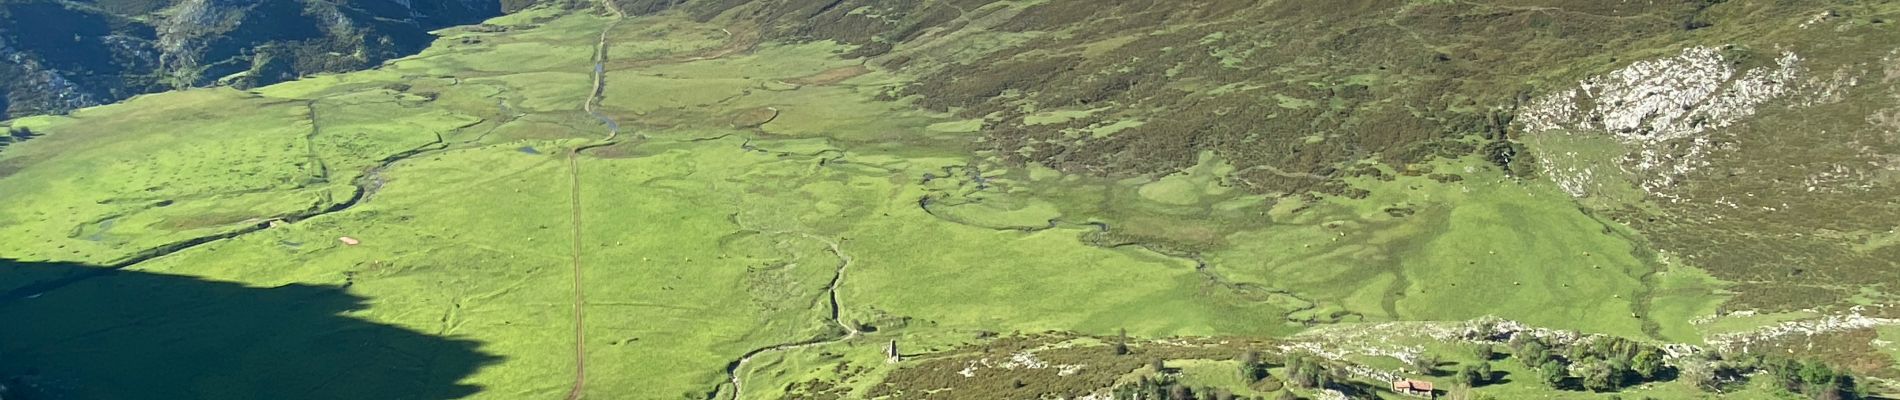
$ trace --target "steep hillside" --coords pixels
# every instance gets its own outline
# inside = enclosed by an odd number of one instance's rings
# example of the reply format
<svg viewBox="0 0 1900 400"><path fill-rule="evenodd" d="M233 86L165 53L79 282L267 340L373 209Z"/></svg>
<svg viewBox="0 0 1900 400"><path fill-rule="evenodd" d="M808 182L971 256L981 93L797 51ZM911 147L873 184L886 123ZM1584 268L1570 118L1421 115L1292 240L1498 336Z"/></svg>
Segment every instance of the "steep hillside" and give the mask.
<svg viewBox="0 0 1900 400"><path fill-rule="evenodd" d="M361 69L420 50L432 40L428 30L476 22L499 14L502 5L494 1L454 0L338 2L285 0L251 1L191 0L170 2L11 0L0 3L0 77L7 83L0 90L0 116L60 113L79 107L104 104L134 95L160 90L222 84L246 87L282 81L306 74Z"/></svg>
<svg viewBox="0 0 1900 400"><path fill-rule="evenodd" d="M79 107L101 104L134 94L161 89L157 81L146 75L157 66L156 54L150 51L155 32L152 28L126 18L95 11L81 11L53 2L0 2L0 81L0 115L15 116L62 112Z"/></svg>

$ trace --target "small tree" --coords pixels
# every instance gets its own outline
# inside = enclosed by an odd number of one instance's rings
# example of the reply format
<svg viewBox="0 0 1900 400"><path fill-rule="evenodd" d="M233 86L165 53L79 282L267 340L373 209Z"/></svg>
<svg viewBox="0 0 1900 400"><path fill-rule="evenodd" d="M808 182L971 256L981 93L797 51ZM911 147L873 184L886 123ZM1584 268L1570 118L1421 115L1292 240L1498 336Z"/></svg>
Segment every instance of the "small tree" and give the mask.
<svg viewBox="0 0 1900 400"><path fill-rule="evenodd" d="M1476 371L1481 382L1488 383L1492 378L1494 374L1492 366L1489 362L1482 362L1476 365Z"/></svg>
<svg viewBox="0 0 1900 400"><path fill-rule="evenodd" d="M1439 358L1435 355L1426 354L1422 354L1411 359L1411 366L1415 373L1428 375L1434 373L1439 362Z"/></svg>
<svg viewBox="0 0 1900 400"><path fill-rule="evenodd" d="M1595 357L1596 354L1590 346L1573 345L1566 348L1562 355L1568 363L1576 364L1594 358L1604 358L1602 357Z"/></svg>
<svg viewBox="0 0 1900 400"><path fill-rule="evenodd" d="M1304 388L1322 388L1328 386L1331 378L1324 364L1310 358L1299 356L1293 356L1288 359L1288 374L1286 378L1292 385Z"/></svg>
<svg viewBox="0 0 1900 400"><path fill-rule="evenodd" d="M1592 360L1581 365L1580 373L1584 388L1592 391L1603 392L1617 390L1620 386L1620 381L1617 377L1617 372L1608 362L1599 360Z"/></svg>
<svg viewBox="0 0 1900 400"><path fill-rule="evenodd" d="M1634 372L1644 380L1657 380L1664 368L1663 358L1659 352L1652 348L1645 348L1636 354L1631 361L1631 367Z"/></svg>
<svg viewBox="0 0 1900 400"><path fill-rule="evenodd" d="M1531 344L1528 344L1516 354L1516 358L1520 361L1527 367L1535 368L1540 366L1552 359L1548 348L1539 343L1535 342Z"/></svg>
<svg viewBox="0 0 1900 400"><path fill-rule="evenodd" d="M1465 365L1455 375L1458 382L1468 386L1475 387L1479 385L1483 382L1476 367L1471 365Z"/></svg>
<svg viewBox="0 0 1900 400"><path fill-rule="evenodd" d="M1488 361L1493 360L1496 354L1495 347L1490 344L1479 344L1474 349L1473 353L1480 361Z"/></svg>
<svg viewBox="0 0 1900 400"><path fill-rule="evenodd" d="M1610 372L1613 383L1618 387L1627 386L1632 379L1634 374L1629 360L1625 359L1617 359L1606 362L1606 365Z"/></svg>
<svg viewBox="0 0 1900 400"><path fill-rule="evenodd" d="M1291 373L1291 382L1296 386L1307 388L1315 388L1322 387L1323 383L1323 375L1319 368L1315 366L1307 366Z"/></svg>
<svg viewBox="0 0 1900 400"><path fill-rule="evenodd" d="M1724 362L1711 362L1709 363L1692 363L1681 370L1681 378L1685 380L1697 388L1707 392L1720 392L1723 382L1721 374L1726 366Z"/></svg>
<svg viewBox="0 0 1900 400"><path fill-rule="evenodd" d="M1796 374L1801 382L1811 386L1818 385L1825 385L1831 383L1836 380L1836 375L1834 371L1822 362L1814 361L1802 362L1799 370Z"/></svg>
<svg viewBox="0 0 1900 400"><path fill-rule="evenodd" d="M1513 352L1521 352L1532 343L1543 344L1541 339L1530 335L1523 334L1519 334L1511 337L1511 339L1506 343Z"/></svg>
<svg viewBox="0 0 1900 400"><path fill-rule="evenodd" d="M1265 365L1260 359L1260 354L1256 351L1248 351L1241 356L1240 361L1241 365L1239 371L1240 376L1245 383L1252 383L1264 379L1268 374L1268 370Z"/></svg>
<svg viewBox="0 0 1900 400"><path fill-rule="evenodd" d="M1568 376L1563 365L1555 360L1547 360L1538 367L1539 379L1551 388L1559 388Z"/></svg>

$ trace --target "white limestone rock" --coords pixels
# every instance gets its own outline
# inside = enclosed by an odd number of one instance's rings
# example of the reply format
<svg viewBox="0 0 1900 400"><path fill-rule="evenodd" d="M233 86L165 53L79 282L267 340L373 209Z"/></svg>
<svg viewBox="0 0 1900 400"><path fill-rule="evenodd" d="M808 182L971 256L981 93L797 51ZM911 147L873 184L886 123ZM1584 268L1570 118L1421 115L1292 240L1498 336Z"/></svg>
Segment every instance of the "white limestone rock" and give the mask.
<svg viewBox="0 0 1900 400"><path fill-rule="evenodd" d="M1787 97L1806 84L1797 78L1807 74L1799 54L1784 50L1772 65L1741 71L1718 48L1699 46L1686 49L1676 56L1636 62L1610 73L1581 80L1576 87L1543 96L1532 101L1518 118L1526 134L1608 134L1630 147L1622 166L1647 193L1664 199L1678 200L1668 189L1676 185L1681 177L1706 165L1709 154L1720 147L1714 133L1737 124L1756 114L1766 103ZM1547 164L1545 173L1573 196L1584 197L1596 171ZM1813 97L1809 102L1824 101L1825 97Z"/></svg>

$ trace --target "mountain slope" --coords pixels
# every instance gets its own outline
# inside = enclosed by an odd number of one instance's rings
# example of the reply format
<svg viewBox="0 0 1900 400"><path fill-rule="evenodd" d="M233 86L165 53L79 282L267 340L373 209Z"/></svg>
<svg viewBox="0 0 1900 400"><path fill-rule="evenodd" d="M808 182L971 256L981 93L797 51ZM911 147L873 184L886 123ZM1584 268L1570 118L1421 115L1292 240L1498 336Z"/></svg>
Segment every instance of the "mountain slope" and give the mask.
<svg viewBox="0 0 1900 400"><path fill-rule="evenodd" d="M0 72L8 84L0 94L0 115L20 116L63 112L80 107L107 103L141 93L221 83L246 87L282 81L306 74L360 69L420 50L432 40L428 30L476 22L500 14L501 4L490 1L438 0L415 2L240 1L190 0L175 2L73 2L46 0L14 0L0 3Z"/></svg>
<svg viewBox="0 0 1900 400"><path fill-rule="evenodd" d="M1556 180L1593 207L1647 232L1658 250L1702 264L1727 281L1768 283L1759 292L1799 291L1803 295L1771 300L1744 294L1737 307L1785 311L1844 304L1864 286L1896 281L1900 247L1887 245L1900 211L1891 204L1897 149L1892 126L1895 7L1859 2L1776 3L1703 1L1616 2L1556 1L1421 2L1345 1L1316 6L1298 2L892 1L705 1L673 5L701 18L730 18L757 24L766 37L784 40L833 40L860 46L849 55L920 78L891 95L932 109L985 120L979 149L1012 165L1039 164L1067 172L1117 176L1172 173L1188 169L1208 152L1234 165L1231 184L1256 193L1366 194L1343 183L1351 176L1379 173L1359 163L1375 160L1410 175L1431 173L1410 168L1441 158L1480 157L1518 176ZM1618 92L1573 99L1577 87ZM656 9L655 2L623 5L637 11ZM1559 129L1574 139L1549 139Z"/></svg>

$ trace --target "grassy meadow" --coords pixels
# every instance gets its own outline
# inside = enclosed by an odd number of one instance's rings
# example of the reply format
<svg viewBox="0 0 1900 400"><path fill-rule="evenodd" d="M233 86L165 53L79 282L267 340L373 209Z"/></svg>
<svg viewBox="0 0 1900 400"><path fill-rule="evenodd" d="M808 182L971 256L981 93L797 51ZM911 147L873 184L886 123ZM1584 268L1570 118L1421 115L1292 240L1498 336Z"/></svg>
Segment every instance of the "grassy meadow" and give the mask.
<svg viewBox="0 0 1900 400"><path fill-rule="evenodd" d="M1183 173L1106 178L1065 173L1039 165L1013 166L993 152L969 150L983 122L915 107L916 97L889 97L914 77L843 56L853 47L829 41L781 44L740 29L669 14L628 19L609 31L601 109L623 127L617 142L600 142L608 130L582 109L592 93L594 45L611 18L541 7L489 21L503 30L447 29L433 48L369 71L317 76L248 91L205 89L142 96L121 104L9 122L45 133L0 155L0 257L191 281L234 292L305 290L353 299L262 343L227 350L230 359L183 361L175 374L127 380L123 370L62 374L147 356L128 346L99 352L35 346L51 320L64 332L104 332L131 326L162 339L228 329L204 302L75 316L33 302L59 300L110 310L110 302L138 302L124 278L0 271L1 314L0 337L35 337L24 346L0 340L0 375L29 367L110 398L135 398L161 377L174 398L253 398L266 385L193 372L232 368L290 371L273 358L288 351L374 354L378 362L318 357L334 373L249 376L317 398L560 398L575 384L577 360L586 365L585 396L598 399L751 399L872 396L968 350L1020 334L1060 332L1093 338L1050 348L1051 356L1090 359L1108 338L1126 332L1147 356L1175 360L1193 385L1235 386L1233 347L1167 344L1169 340L1276 340L1320 326L1501 317L1543 327L1666 343L1701 344L1710 327L1687 322L1714 313L1725 284L1645 248L1631 229L1587 212L1549 182L1517 180L1479 160L1451 159L1397 167L1367 164L1349 184L1366 195L1258 194L1236 189L1242 172L1210 152ZM1526 379L1478 389L1501 398L1602 398L1609 394L1551 391ZM417 377L449 388L405 393L396 377L365 388L343 384L365 376ZM1138 372L1121 361L1096 362L1086 375L1109 383ZM1657 397L1700 397L1685 385L1653 388ZM883 346L895 339L908 360L886 364Z"/></svg>

